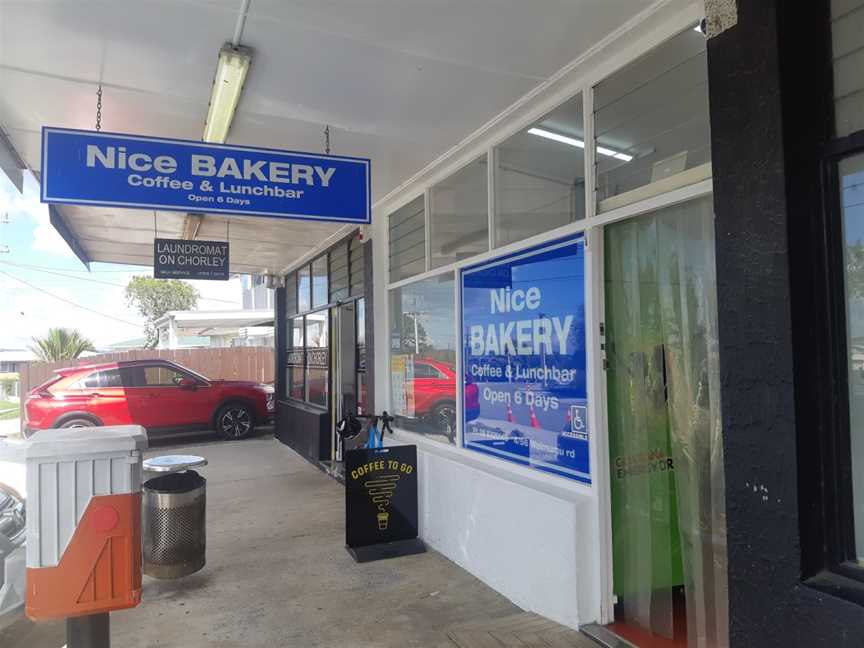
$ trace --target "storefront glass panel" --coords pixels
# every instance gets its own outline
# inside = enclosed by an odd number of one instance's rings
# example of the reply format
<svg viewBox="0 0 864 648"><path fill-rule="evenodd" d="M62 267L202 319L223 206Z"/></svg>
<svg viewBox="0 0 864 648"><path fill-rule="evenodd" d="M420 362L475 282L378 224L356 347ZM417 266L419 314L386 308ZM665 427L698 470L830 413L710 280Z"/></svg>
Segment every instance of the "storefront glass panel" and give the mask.
<svg viewBox="0 0 864 648"><path fill-rule="evenodd" d="M389 230L389 278L392 283L424 272L426 268L426 243L424 197L420 196L395 212L390 217Z"/></svg>
<svg viewBox="0 0 864 648"><path fill-rule="evenodd" d="M329 275L330 303L342 300L348 297L349 293L348 258L348 246L346 241L338 245L329 252Z"/></svg>
<svg viewBox="0 0 864 648"><path fill-rule="evenodd" d="M565 103L528 128L511 137L496 149L496 197L495 242L500 247L584 218L585 214L584 151L584 132L582 98L581 93Z"/></svg>
<svg viewBox="0 0 864 648"><path fill-rule="evenodd" d="M594 95L596 192L598 212L603 212L710 178L711 174L710 131L706 45L704 34L689 28L596 86Z"/></svg>
<svg viewBox="0 0 864 648"><path fill-rule="evenodd" d="M716 297L712 200L707 197L606 227L605 280L608 414L613 534L613 587L617 600L614 629L638 645L651 645L651 636L674 640L678 646L728 646L728 627L723 456L719 402Z"/></svg>
<svg viewBox="0 0 864 648"><path fill-rule="evenodd" d="M304 312L311 309L311 279L309 266L305 266L297 271L297 296L298 312Z"/></svg>
<svg viewBox="0 0 864 648"><path fill-rule="evenodd" d="M293 273L286 276L285 281L285 316L289 317L294 315L298 312L297 307L296 274Z"/></svg>
<svg viewBox="0 0 864 648"><path fill-rule="evenodd" d="M328 407L329 381L329 310L319 311L306 315L306 400L311 404L323 407Z"/></svg>
<svg viewBox="0 0 864 648"><path fill-rule="evenodd" d="M466 166L432 188L430 198L431 267L436 268L488 251L488 201L487 160L485 155Z"/></svg>
<svg viewBox="0 0 864 648"><path fill-rule="evenodd" d="M839 166L842 218L843 224L845 281L846 292L849 411L854 513L855 543L858 562L864 564L864 154L842 160Z"/></svg>
<svg viewBox="0 0 864 648"><path fill-rule="evenodd" d="M365 299L361 298L356 301L356 357L355 361L356 373L357 405L357 413L365 413L368 401L366 377L366 342Z"/></svg>
<svg viewBox="0 0 864 648"><path fill-rule="evenodd" d="M287 338L288 342L287 357L287 380L288 396L295 399L302 400L305 393L304 384L304 321L302 317L287 320Z"/></svg>
<svg viewBox="0 0 864 648"><path fill-rule="evenodd" d="M312 307L317 308L328 304L328 268L327 255L325 254L314 261L311 266L312 272Z"/></svg>
<svg viewBox="0 0 864 648"><path fill-rule="evenodd" d="M456 320L454 304L454 280L452 272L395 289L390 291L390 376L392 413L396 418L396 426L427 435L438 440L453 443L455 439L456 421Z"/></svg>

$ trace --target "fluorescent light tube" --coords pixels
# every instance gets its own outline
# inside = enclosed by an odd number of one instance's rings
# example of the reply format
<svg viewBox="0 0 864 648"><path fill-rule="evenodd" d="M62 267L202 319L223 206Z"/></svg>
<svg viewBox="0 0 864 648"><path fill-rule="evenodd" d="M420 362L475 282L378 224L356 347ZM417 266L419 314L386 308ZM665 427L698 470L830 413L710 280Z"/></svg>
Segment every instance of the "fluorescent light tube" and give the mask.
<svg viewBox="0 0 864 648"><path fill-rule="evenodd" d="M215 77L213 83L207 118L205 125L203 138L204 142L222 143L226 141L243 88L251 62L251 50L239 46L235 47L230 44L225 44L220 50Z"/></svg>
<svg viewBox="0 0 864 648"><path fill-rule="evenodd" d="M528 130L528 133L548 139L573 146L584 149L584 142L581 140L556 133L535 127Z"/></svg>
<svg viewBox="0 0 864 648"><path fill-rule="evenodd" d="M584 141L540 128L533 127L528 130L528 133L534 135L576 147L584 149L585 146ZM604 155L627 162L632 160L633 156L607 148L598 146L596 150L599 154Z"/></svg>

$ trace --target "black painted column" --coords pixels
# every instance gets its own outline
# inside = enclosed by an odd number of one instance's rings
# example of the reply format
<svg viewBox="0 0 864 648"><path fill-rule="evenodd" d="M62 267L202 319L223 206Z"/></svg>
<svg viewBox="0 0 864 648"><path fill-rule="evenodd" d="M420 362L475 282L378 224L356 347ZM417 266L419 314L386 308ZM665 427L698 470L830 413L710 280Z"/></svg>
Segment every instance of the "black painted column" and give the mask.
<svg viewBox="0 0 864 648"><path fill-rule="evenodd" d="M775 0L744 0L739 3L739 24L708 41L708 54L715 212L721 402L726 473L730 618L730 642L732 646L762 646L772 631L777 610L769 591L788 592L796 586L795 548L789 543L797 534L797 488L790 292L780 74Z"/></svg>
<svg viewBox="0 0 864 648"><path fill-rule="evenodd" d="M802 537L806 545L809 532L806 512L819 493L817 458L808 445L822 433L814 416L818 375L807 368L818 364L821 343L814 326L823 316L818 296L826 291L815 281L819 259L813 242L820 210L819 150L830 128L825 80L830 77L830 32L826 14L828 0L738 0L738 24L708 41L708 54L713 160L722 416L725 458L730 617L730 643L733 648L779 646L864 646L864 608L811 587L803 570Z"/></svg>

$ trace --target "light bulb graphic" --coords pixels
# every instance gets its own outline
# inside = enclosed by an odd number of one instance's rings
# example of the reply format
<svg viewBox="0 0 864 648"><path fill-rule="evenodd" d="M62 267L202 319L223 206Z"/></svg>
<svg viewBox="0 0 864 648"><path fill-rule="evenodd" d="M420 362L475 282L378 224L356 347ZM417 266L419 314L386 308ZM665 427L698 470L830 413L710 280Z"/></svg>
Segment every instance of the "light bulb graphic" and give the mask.
<svg viewBox="0 0 864 648"><path fill-rule="evenodd" d="M389 525L389 513L388 509L392 497L395 491L400 475L396 474L380 475L372 480L366 481L364 484L368 492L373 503L377 504L378 511L377 518L378 526L379 530L387 530Z"/></svg>

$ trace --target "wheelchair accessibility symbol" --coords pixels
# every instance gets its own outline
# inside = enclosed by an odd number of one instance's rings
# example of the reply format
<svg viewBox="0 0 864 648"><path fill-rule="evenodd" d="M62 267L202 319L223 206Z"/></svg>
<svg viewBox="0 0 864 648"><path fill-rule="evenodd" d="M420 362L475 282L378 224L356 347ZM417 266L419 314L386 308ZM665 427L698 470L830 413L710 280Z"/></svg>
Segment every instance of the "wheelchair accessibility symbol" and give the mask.
<svg viewBox="0 0 864 648"><path fill-rule="evenodd" d="M588 442L588 430L587 405L571 405L570 410L570 419L571 437Z"/></svg>

